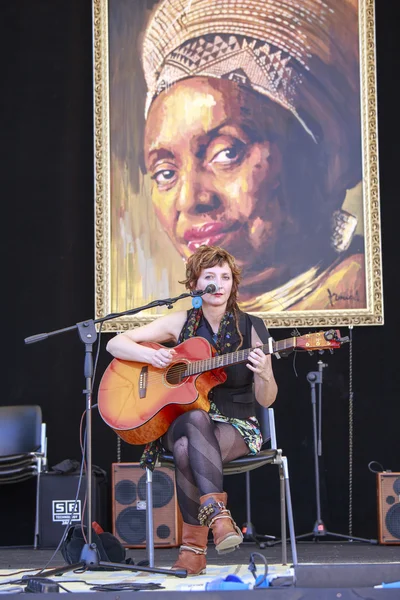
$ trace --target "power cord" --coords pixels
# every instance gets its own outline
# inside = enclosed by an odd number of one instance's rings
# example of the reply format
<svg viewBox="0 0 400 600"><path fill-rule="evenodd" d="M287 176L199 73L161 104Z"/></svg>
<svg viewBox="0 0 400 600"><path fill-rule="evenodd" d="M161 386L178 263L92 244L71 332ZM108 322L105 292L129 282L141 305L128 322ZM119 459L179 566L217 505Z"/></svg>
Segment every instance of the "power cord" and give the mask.
<svg viewBox="0 0 400 600"><path fill-rule="evenodd" d="M252 574L256 582L253 589L255 589L262 586L265 581L266 581L268 573L268 566L267 561L264 555L255 552L250 555L250 563L248 567L249 570ZM264 574L257 577L257 570L255 562L255 558L256 556L262 559L264 563Z"/></svg>
<svg viewBox="0 0 400 600"><path fill-rule="evenodd" d="M388 470L385 470L381 463L380 463L377 461L370 461L368 465L368 469L373 473L387 472L389 473L392 471ZM374 468L375 464L377 468Z"/></svg>
<svg viewBox="0 0 400 600"><path fill-rule="evenodd" d="M248 569L252 574L255 580L255 583L253 587L254 590L259 589L264 589L267 587L273 587L277 588L293 586L294 584L294 577L286 575L279 576L279 575L268 578L268 565L265 556L259 553L252 553L250 556L250 563ZM255 562L255 557L261 558L264 564L264 574L257 577L257 570Z"/></svg>
<svg viewBox="0 0 400 600"><path fill-rule="evenodd" d="M151 583L125 583L105 584L101 584L93 586L90 589L93 591L109 591L113 592L128 591L157 590L161 590L166 588L159 583L149 582Z"/></svg>

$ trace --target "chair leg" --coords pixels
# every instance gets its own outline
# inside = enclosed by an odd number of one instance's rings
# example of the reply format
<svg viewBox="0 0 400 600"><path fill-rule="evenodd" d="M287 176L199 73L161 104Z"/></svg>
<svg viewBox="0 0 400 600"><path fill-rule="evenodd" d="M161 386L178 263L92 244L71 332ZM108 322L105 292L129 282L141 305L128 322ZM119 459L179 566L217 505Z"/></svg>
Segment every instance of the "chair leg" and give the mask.
<svg viewBox="0 0 400 600"><path fill-rule="evenodd" d="M286 499L288 519L289 523L289 531L293 565L296 567L298 563L297 554L296 538L295 535L294 522L292 506L291 497L288 468L287 457L282 457L283 465L283 469L285 484ZM282 539L282 545L284 540L286 540L286 537Z"/></svg>
<svg viewBox="0 0 400 600"><path fill-rule="evenodd" d="M250 486L250 471L246 471L245 475L246 477L246 516L247 522L251 524L251 507Z"/></svg>
<svg viewBox="0 0 400 600"><path fill-rule="evenodd" d="M282 553L282 564L285 565L287 564L287 556L286 533L286 509L285 486L285 478L283 462L283 457L280 458L282 459L279 465L280 489L280 503L281 525Z"/></svg>
<svg viewBox="0 0 400 600"><path fill-rule="evenodd" d="M34 542L33 546L36 551L39 541L39 529L40 507L40 500L41 474L42 468L41 459L40 457L37 466L38 470L36 478L36 502L35 519Z"/></svg>
<svg viewBox="0 0 400 600"><path fill-rule="evenodd" d="M246 483L246 523L242 526L243 540L245 542L256 542L255 531L251 519L251 508L250 485L250 471L245 471Z"/></svg>
<svg viewBox="0 0 400 600"><path fill-rule="evenodd" d="M152 480L153 475L152 471L148 468L146 468L146 545L147 555L149 563L149 567L154 567L154 537L153 514L153 503Z"/></svg>

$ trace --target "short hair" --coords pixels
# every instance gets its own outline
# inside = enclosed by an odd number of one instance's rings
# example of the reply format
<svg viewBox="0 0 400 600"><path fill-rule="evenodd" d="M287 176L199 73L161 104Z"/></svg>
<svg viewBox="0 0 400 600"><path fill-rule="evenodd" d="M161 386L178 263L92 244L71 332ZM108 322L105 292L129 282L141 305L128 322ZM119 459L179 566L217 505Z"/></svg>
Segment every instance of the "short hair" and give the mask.
<svg viewBox="0 0 400 600"><path fill-rule="evenodd" d="M226 250L218 246L213 246L201 245L195 251L187 260L186 265L186 278L179 282L185 285L186 289L194 289L201 274L202 269L209 268L216 266L221 266L226 263L232 271L232 290L227 305L227 310L236 312L238 309L237 301L238 297L238 290L241 279L241 268L237 265L234 257Z"/></svg>

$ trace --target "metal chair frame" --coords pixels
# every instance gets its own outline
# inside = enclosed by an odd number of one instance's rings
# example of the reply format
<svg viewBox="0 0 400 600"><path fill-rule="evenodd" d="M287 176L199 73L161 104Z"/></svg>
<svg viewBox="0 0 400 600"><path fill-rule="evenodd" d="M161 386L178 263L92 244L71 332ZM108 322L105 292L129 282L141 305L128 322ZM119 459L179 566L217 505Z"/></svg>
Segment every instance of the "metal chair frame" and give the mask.
<svg viewBox="0 0 400 600"><path fill-rule="evenodd" d="M247 516L250 523L250 471L258 468L266 464L278 465L280 481L280 505L282 552L282 564L287 565L287 541L286 533L287 527L286 514L289 527L289 536L293 565L297 566L297 551L291 498L287 457L283 456L282 450L277 447L274 413L272 408L267 409L258 405L257 414L260 424L264 442L270 441L270 448L261 450L258 454L245 456L234 460L224 465L223 470L224 475L232 475L242 473L246 473L246 492ZM152 471L147 467L146 472L146 493L147 497L146 508L146 546L150 568L154 566L154 537L153 506ZM162 454L158 459L156 467L170 466L175 464L172 454Z"/></svg>
<svg viewBox="0 0 400 600"><path fill-rule="evenodd" d="M35 519L34 540L33 547L37 550L39 538L40 492L40 476L47 468L47 449L46 424L42 422L42 412L40 406L34 405L21 405L17 406L0 406L0 485L18 483L36 477L36 498Z"/></svg>

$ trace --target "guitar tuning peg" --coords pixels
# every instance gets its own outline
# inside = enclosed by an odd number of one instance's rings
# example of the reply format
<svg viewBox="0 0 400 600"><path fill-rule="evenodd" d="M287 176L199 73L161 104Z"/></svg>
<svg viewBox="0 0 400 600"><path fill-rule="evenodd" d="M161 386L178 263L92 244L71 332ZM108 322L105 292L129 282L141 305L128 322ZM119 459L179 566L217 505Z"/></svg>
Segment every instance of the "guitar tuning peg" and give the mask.
<svg viewBox="0 0 400 600"><path fill-rule="evenodd" d="M331 347L329 350L330 354L334 354L334 351Z"/></svg>
<svg viewBox="0 0 400 600"><path fill-rule="evenodd" d="M313 351L308 351L308 353L311 357L314 353Z"/></svg>
<svg viewBox="0 0 400 600"><path fill-rule="evenodd" d="M317 352L321 355L324 354L324 350L320 349L322 350L320 350Z"/></svg>
<svg viewBox="0 0 400 600"><path fill-rule="evenodd" d="M327 341L331 341L336 338L335 337L336 333L333 329L329 330L324 333L324 337Z"/></svg>

